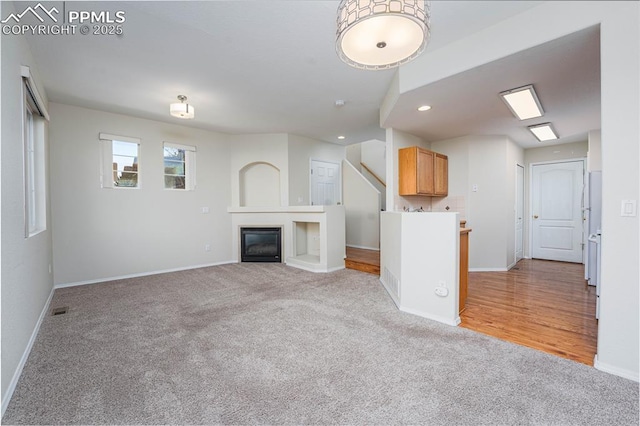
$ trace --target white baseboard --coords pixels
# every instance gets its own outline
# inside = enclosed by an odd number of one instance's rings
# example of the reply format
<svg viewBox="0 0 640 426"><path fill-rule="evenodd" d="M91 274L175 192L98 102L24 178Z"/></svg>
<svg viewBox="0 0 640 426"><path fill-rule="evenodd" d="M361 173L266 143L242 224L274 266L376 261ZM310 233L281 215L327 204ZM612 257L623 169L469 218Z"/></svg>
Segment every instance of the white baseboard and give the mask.
<svg viewBox="0 0 640 426"><path fill-rule="evenodd" d="M598 361L597 353L594 358L594 367L599 370L604 372L628 379L636 382L640 382L639 372L635 371L628 370L613 366L609 364Z"/></svg>
<svg viewBox="0 0 640 426"><path fill-rule="evenodd" d="M370 250L375 251L380 251L380 247L376 247L360 246L358 245L346 244L346 248L347 247Z"/></svg>
<svg viewBox="0 0 640 426"><path fill-rule="evenodd" d="M400 306L400 311L416 315L421 317L439 322L448 325L452 326L456 326L461 322L459 317L453 320L443 317L426 313L421 311L408 308Z"/></svg>
<svg viewBox="0 0 640 426"><path fill-rule="evenodd" d="M47 300L36 323L26 347L10 382L1 404L1 416L3 416L6 410L14 392L19 379L39 331L42 322L49 309L50 303L54 294L55 288L52 288Z"/></svg>
<svg viewBox="0 0 640 426"><path fill-rule="evenodd" d="M469 272L505 272L509 270L506 268L469 268Z"/></svg>
<svg viewBox="0 0 640 426"><path fill-rule="evenodd" d="M68 283L56 284L53 289L55 289L100 283L118 280L161 274L208 267L235 263L239 262L231 260L233 261L226 261L192 266L175 268L163 270L154 271L111 277Z"/></svg>

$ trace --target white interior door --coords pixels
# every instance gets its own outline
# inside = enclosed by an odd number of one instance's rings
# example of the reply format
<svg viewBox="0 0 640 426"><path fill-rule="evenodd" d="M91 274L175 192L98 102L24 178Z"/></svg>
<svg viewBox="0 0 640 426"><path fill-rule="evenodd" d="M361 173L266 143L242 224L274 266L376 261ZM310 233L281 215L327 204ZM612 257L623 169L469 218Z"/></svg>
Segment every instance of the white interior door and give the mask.
<svg viewBox="0 0 640 426"><path fill-rule="evenodd" d="M310 199L312 205L334 205L340 203L340 190L341 186L340 175L340 164L316 160L311 160L310 181Z"/></svg>
<svg viewBox="0 0 640 426"><path fill-rule="evenodd" d="M583 258L582 194L584 183L584 160L548 164L532 165L532 258L582 263Z"/></svg>
<svg viewBox="0 0 640 426"><path fill-rule="evenodd" d="M516 262L523 258L523 237L524 229L523 231L524 213L524 167L520 165L516 165L516 212L515 221L516 235L515 250Z"/></svg>

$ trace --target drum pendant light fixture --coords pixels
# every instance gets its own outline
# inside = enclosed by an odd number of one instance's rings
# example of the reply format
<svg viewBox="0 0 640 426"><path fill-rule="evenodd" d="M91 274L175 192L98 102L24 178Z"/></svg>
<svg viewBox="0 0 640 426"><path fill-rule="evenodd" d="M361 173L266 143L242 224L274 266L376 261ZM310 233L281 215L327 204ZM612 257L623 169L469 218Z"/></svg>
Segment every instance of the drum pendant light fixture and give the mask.
<svg viewBox="0 0 640 426"><path fill-rule="evenodd" d="M175 117L185 119L194 119L195 109L191 104L186 103L187 97L183 95L178 95L179 103L174 103L170 104L170 114Z"/></svg>
<svg viewBox="0 0 640 426"><path fill-rule="evenodd" d="M361 69L374 70L389 69L410 61L420 55L425 48L430 38L430 0L341 0L338 10L336 50L340 59L349 65Z"/></svg>

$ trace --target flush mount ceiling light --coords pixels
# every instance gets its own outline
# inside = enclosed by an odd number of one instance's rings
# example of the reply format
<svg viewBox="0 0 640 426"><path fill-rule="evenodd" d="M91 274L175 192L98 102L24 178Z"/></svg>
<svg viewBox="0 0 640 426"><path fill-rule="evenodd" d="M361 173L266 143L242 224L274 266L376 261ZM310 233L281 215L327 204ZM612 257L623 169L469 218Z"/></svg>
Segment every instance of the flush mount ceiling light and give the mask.
<svg viewBox="0 0 640 426"><path fill-rule="evenodd" d="M191 104L186 103L187 97L183 95L178 95L177 97L180 102L178 103L170 103L170 114L175 117L185 119L194 119L195 109Z"/></svg>
<svg viewBox="0 0 640 426"><path fill-rule="evenodd" d="M417 108L417 110L421 112L427 111L431 109L432 107L428 105L424 105Z"/></svg>
<svg viewBox="0 0 640 426"><path fill-rule="evenodd" d="M342 140L344 140L346 137L342 135L338 136L337 135L337 139Z"/></svg>
<svg viewBox="0 0 640 426"><path fill-rule="evenodd" d="M425 48L430 38L430 0L342 0L338 9L336 50L340 59L349 65L359 69L376 70L393 68L409 61L420 55Z"/></svg>
<svg viewBox="0 0 640 426"><path fill-rule="evenodd" d="M524 120L543 116L544 112L532 84L515 89L513 89L500 93L500 95L514 115L521 120Z"/></svg>
<svg viewBox="0 0 640 426"><path fill-rule="evenodd" d="M551 125L551 123L544 123L536 125L528 126L528 129L532 132L539 142L541 142L558 139L558 137Z"/></svg>

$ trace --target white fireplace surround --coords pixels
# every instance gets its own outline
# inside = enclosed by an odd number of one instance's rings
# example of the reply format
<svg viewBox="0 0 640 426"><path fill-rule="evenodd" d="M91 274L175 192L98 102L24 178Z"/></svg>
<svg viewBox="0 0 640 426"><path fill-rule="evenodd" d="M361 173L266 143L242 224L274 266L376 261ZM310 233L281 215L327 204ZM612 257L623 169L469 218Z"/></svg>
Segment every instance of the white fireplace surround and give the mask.
<svg viewBox="0 0 640 426"><path fill-rule="evenodd" d="M240 256L240 227L282 227L282 250L283 262L290 266L314 272L330 272L344 268L344 261L346 253L345 228L345 214L344 207L340 205L332 206L232 207L227 209L232 216L232 252L234 256L234 261L239 262Z"/></svg>

